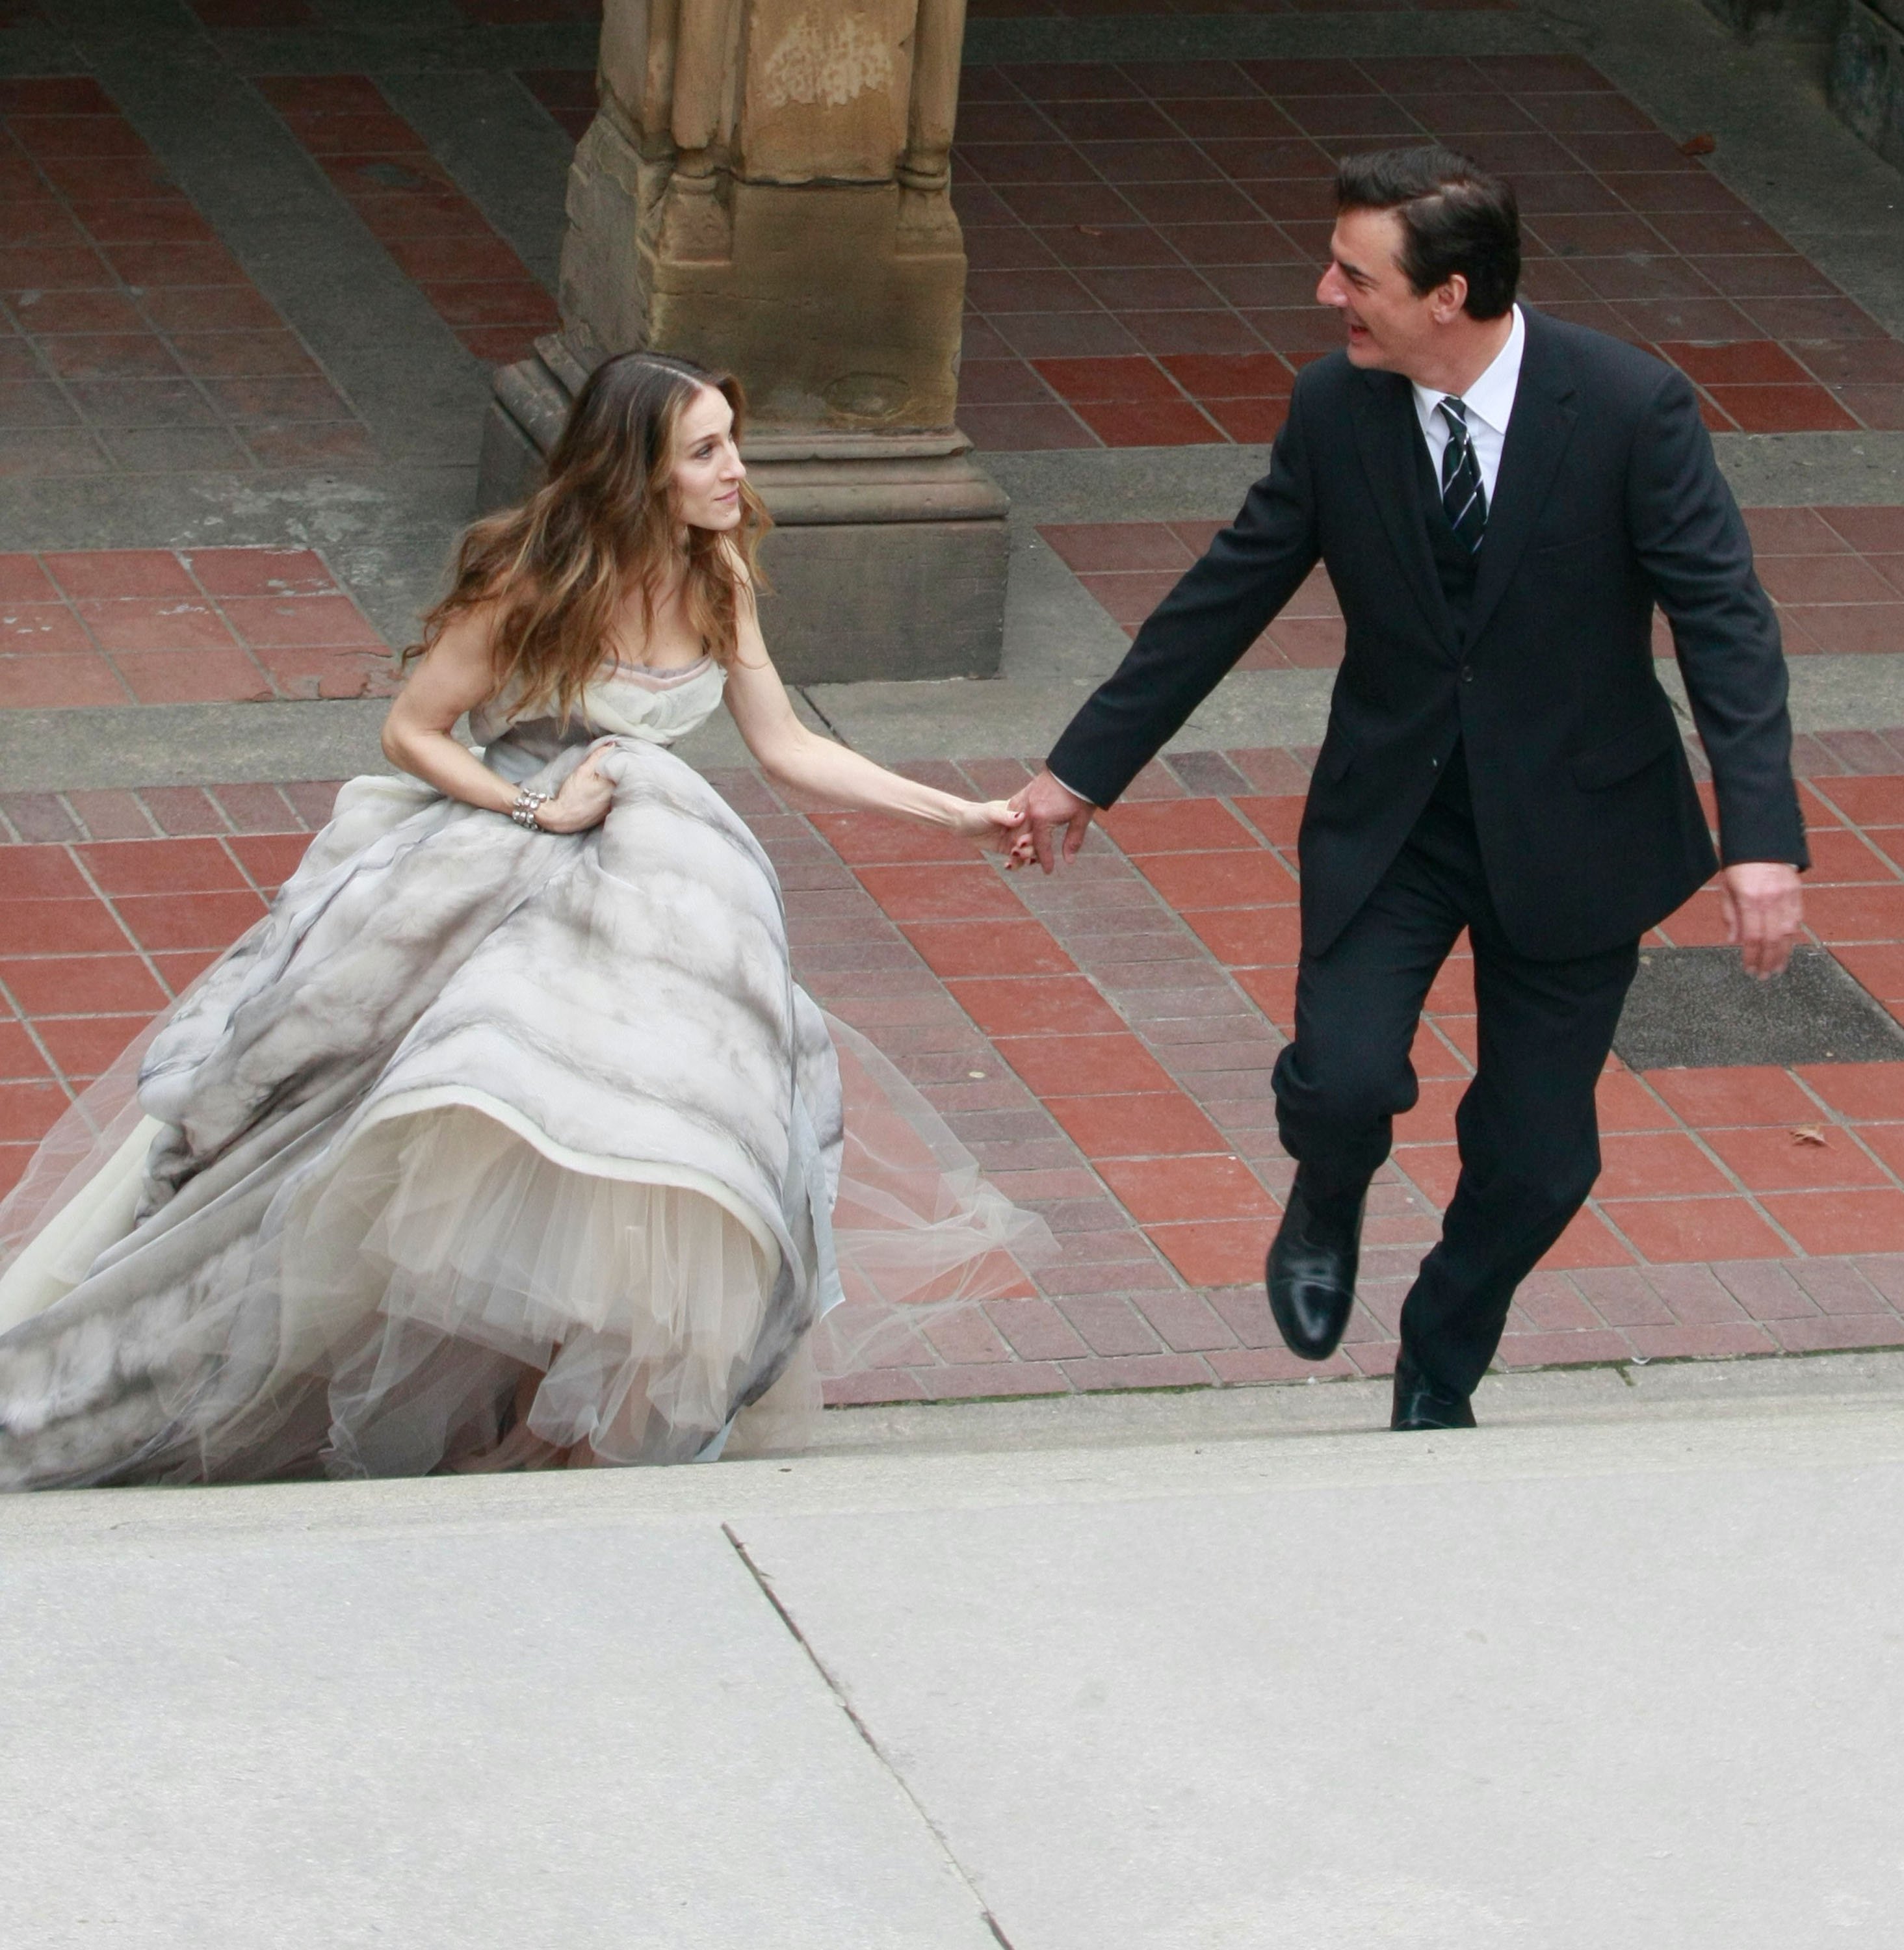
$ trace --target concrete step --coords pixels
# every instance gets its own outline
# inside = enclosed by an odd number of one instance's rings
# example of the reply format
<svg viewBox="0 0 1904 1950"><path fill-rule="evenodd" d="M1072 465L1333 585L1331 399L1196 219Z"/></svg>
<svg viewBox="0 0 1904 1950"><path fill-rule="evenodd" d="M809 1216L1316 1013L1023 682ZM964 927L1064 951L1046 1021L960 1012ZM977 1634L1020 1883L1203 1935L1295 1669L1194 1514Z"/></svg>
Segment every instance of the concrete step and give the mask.
<svg viewBox="0 0 1904 1950"><path fill-rule="evenodd" d="M1894 1733L1904 1702L1904 1357L1886 1355L1504 1377L1484 1384L1478 1431L1399 1438L1378 1428L1383 1391L1370 1384L835 1413L811 1454L666 1472L44 1496L0 1504L0 1827L8 1859L8 1940L40 1946L437 1945L918 1946L919 1950L1203 1950L1214 1945L1793 1946L1892 1941L1904 1763Z"/></svg>

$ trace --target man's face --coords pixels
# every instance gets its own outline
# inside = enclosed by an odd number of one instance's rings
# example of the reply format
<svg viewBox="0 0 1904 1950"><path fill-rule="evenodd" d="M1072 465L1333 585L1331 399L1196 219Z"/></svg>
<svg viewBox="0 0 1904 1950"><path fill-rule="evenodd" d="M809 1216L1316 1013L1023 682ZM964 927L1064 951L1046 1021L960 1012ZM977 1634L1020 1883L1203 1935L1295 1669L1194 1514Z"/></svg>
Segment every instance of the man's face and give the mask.
<svg viewBox="0 0 1904 1950"><path fill-rule="evenodd" d="M1346 323L1348 357L1357 366L1409 373L1436 340L1438 310L1447 310L1447 288L1417 295L1398 260L1405 238L1401 218L1394 210L1350 210L1339 216L1331 239L1331 262L1318 285L1318 301L1336 309Z"/></svg>

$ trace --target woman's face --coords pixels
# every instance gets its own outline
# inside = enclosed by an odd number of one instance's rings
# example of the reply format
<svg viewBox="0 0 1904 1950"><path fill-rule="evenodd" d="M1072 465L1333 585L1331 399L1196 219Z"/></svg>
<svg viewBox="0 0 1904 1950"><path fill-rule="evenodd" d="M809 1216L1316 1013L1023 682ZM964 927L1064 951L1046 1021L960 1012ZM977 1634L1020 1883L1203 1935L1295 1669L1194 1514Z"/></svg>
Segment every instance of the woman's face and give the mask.
<svg viewBox="0 0 1904 1950"><path fill-rule="evenodd" d="M672 479L672 504L676 518L693 528L725 531L738 527L743 517L739 488L746 472L733 435L733 410L723 395L712 387L702 387L683 410L676 428L675 464Z"/></svg>

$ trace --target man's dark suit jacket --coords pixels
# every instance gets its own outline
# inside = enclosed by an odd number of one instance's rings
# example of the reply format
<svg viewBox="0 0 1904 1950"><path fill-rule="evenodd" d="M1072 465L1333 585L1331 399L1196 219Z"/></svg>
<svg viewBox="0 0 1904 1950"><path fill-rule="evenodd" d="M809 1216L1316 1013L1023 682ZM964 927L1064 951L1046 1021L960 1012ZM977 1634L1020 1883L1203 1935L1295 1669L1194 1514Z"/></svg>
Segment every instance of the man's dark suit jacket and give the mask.
<svg viewBox="0 0 1904 1950"><path fill-rule="evenodd" d="M1332 354L1301 372L1268 475L1251 488L1240 513L1145 622L1121 666L1081 709L1049 756L1055 777L1100 807L1111 804L1256 638L1321 558L1346 618L1346 647L1300 833L1304 952L1325 953L1394 861L1460 738L1490 891L1513 945L1538 960L1595 954L1634 939L1679 905L1717 865L1670 703L1654 674L1650 625L1655 599L1666 612L1716 787L1725 859L1809 864L1790 770L1786 678L1775 616L1753 571L1747 531L1717 466L1691 385L1679 372L1616 340L1526 311L1524 357L1465 634L1449 609L1430 549L1420 478L1419 430L1409 382Z"/></svg>

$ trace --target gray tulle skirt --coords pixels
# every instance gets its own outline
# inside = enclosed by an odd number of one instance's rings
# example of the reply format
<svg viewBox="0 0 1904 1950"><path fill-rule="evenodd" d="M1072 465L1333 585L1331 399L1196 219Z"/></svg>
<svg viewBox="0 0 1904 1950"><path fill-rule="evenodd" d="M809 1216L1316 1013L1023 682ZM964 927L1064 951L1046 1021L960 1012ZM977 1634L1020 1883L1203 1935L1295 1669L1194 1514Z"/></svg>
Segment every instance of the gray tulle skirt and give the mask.
<svg viewBox="0 0 1904 1950"><path fill-rule="evenodd" d="M354 780L271 911L61 1120L0 1212L0 1487L427 1472L435 1469L675 1461L799 1442L827 1373L902 1357L925 1313L1024 1288L1022 1268L1053 1250L1047 1232L987 1185L937 1116L862 1037L824 1017L792 979L777 880L753 836L705 780L662 749L615 740L613 805L603 825L578 836L529 833L404 780ZM553 783L583 755L570 747L533 774Z"/></svg>

